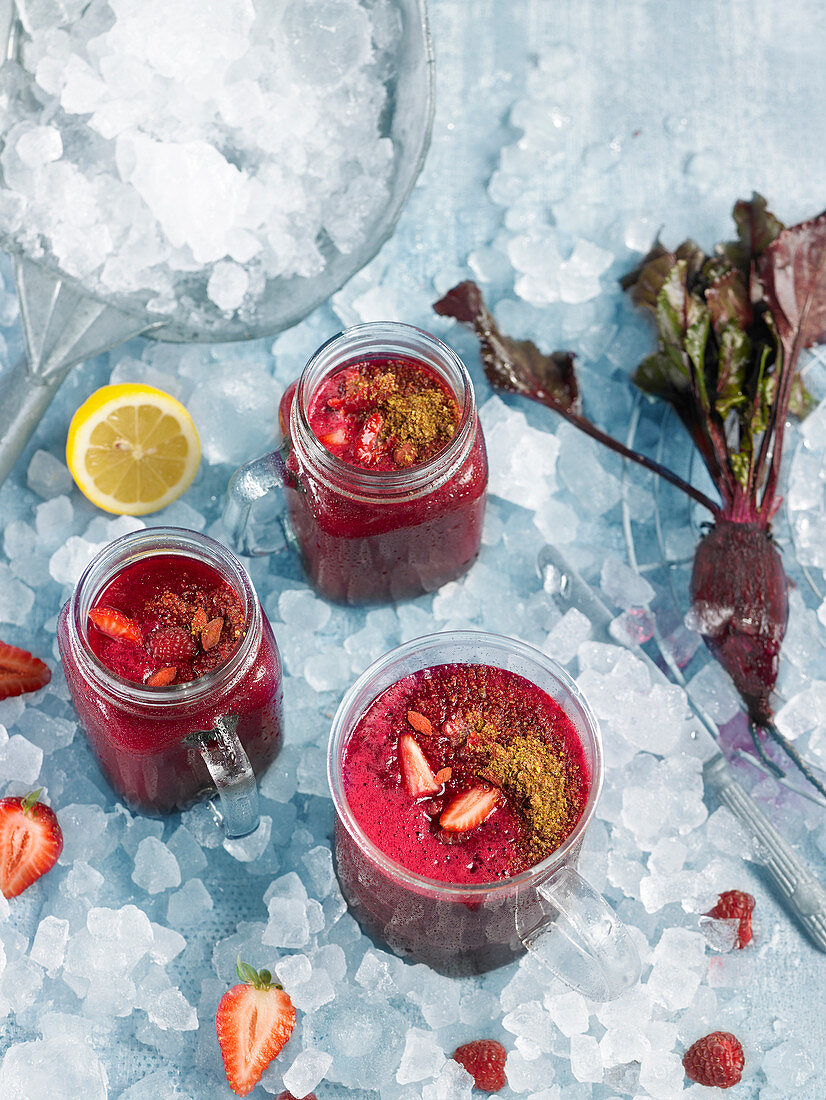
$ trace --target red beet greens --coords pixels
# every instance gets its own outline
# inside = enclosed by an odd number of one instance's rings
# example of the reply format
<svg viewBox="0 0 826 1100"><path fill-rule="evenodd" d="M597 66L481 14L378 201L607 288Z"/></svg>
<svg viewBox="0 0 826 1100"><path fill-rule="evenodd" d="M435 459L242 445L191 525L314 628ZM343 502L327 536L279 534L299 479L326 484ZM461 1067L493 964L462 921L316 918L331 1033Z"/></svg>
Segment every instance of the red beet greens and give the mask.
<svg viewBox="0 0 826 1100"><path fill-rule="evenodd" d="M691 616L713 657L727 670L747 709L757 752L774 773L783 774L766 753L759 732L774 738L813 785L826 795L826 789L774 724L771 702L788 615L788 582L770 527L781 501L778 491L787 415L804 416L811 404L797 370L800 350L826 340L826 215L787 229L767 210L765 200L757 194L733 207L738 239L718 245L710 256L689 239L672 252L659 243L621 283L637 305L652 312L656 322L657 350L638 366L633 381L646 395L668 402L683 423L708 470L721 499L718 504L666 468L609 437L582 415L572 353L543 354L532 342L512 340L500 332L474 282L461 283L434 305L436 312L475 326L486 374L493 388L521 394L550 408L612 450L662 476L708 510L713 522L696 548L690 586Z"/></svg>

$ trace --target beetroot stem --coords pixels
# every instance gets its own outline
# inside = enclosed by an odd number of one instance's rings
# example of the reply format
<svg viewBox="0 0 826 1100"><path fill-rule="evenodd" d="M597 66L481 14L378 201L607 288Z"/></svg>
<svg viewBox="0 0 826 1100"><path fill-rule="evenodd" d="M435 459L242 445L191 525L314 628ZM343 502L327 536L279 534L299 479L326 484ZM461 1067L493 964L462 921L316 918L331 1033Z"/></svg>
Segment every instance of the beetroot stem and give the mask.
<svg viewBox="0 0 826 1100"><path fill-rule="evenodd" d="M546 406L553 409L569 423L616 453L656 474L676 487L709 511L717 520L722 514L722 509L707 496L661 464L629 448L597 427L589 420L555 402Z"/></svg>

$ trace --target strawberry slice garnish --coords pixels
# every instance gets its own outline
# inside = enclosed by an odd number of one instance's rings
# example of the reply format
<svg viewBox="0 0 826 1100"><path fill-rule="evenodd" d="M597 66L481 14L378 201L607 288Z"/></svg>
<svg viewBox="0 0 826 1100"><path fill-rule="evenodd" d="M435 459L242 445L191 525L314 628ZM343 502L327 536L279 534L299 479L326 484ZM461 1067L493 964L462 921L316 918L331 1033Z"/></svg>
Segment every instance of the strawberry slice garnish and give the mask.
<svg viewBox="0 0 826 1100"><path fill-rule="evenodd" d="M320 440L326 448L343 446L347 441L347 436L344 428L338 427L320 436Z"/></svg>
<svg viewBox="0 0 826 1100"><path fill-rule="evenodd" d="M442 828L450 832L464 832L472 830L484 822L498 805L499 793L496 789L479 785L471 788L454 797L439 818L439 823Z"/></svg>
<svg viewBox="0 0 826 1100"><path fill-rule="evenodd" d="M437 782L423 751L411 734L403 734L399 739L398 747L400 767L404 786L408 793L415 798L428 794L436 793L440 788L440 783Z"/></svg>
<svg viewBox="0 0 826 1100"><path fill-rule="evenodd" d="M92 623L104 634L111 638L121 641L140 643L142 638L139 626L124 614L114 609L106 607L99 607L90 609L88 616Z"/></svg>
<svg viewBox="0 0 826 1100"><path fill-rule="evenodd" d="M247 1096L259 1081L268 1065L279 1053L290 1037L296 1023L296 1012L289 997L279 985L273 983L270 972L266 970L256 971L238 957L236 971L242 983L234 986L221 997L216 1014L216 1029L229 1085L238 1096Z"/></svg>
<svg viewBox="0 0 826 1100"><path fill-rule="evenodd" d="M0 799L0 891L7 899L17 896L54 866L63 848L63 838L61 829L53 810L38 801L41 788L23 797L8 797Z"/></svg>
<svg viewBox="0 0 826 1100"><path fill-rule="evenodd" d="M44 662L22 649L4 642L0 641L0 700L38 690L48 684L51 678L51 671Z"/></svg>
<svg viewBox="0 0 826 1100"><path fill-rule="evenodd" d="M380 413L372 413L365 421L356 442L355 449L355 458L364 465L370 465L377 460L380 450L378 442L379 435L384 425L384 419Z"/></svg>

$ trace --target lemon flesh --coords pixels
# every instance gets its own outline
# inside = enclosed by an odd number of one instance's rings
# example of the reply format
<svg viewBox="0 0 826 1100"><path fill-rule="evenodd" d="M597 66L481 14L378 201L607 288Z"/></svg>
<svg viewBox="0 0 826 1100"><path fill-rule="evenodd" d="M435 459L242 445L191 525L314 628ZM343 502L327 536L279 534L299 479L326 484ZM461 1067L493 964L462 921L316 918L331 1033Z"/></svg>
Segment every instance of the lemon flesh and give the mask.
<svg viewBox="0 0 826 1100"><path fill-rule="evenodd" d="M91 502L105 511L118 514L142 515L159 510L179 497L193 480L200 461L200 440L190 414L175 397L149 386L136 384L107 385L98 390L76 411L70 426L66 450L67 464L78 487Z"/></svg>

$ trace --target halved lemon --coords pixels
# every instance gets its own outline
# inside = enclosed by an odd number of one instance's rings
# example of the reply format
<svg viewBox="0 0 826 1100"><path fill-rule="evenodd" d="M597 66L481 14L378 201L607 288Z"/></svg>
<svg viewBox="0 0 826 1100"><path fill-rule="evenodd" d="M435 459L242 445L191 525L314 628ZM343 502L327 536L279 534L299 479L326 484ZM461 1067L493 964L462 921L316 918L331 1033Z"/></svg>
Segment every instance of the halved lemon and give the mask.
<svg viewBox="0 0 826 1100"><path fill-rule="evenodd" d="M118 514L141 515L159 510L179 497L192 482L200 461L200 440L192 418L184 406L171 395L147 385L127 384L102 386L78 408L70 424L66 450L67 464L78 487L91 502L105 511Z"/></svg>

